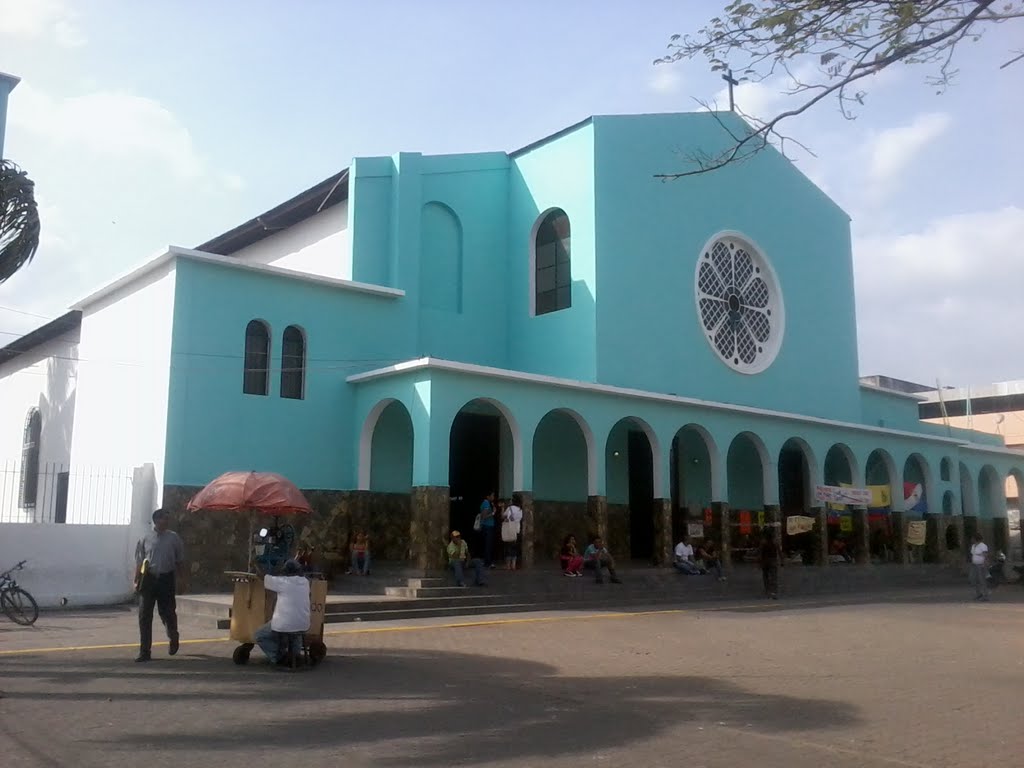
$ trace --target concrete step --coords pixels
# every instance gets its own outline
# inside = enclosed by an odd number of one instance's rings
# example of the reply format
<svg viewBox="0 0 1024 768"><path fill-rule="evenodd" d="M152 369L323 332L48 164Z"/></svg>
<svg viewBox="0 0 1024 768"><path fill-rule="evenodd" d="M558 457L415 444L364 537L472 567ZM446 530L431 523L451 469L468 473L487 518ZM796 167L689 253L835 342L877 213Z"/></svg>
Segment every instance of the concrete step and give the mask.
<svg viewBox="0 0 1024 768"><path fill-rule="evenodd" d="M465 594L467 589L472 587L442 586L421 587L408 586L404 587L385 587L385 595L406 598L455 597Z"/></svg>
<svg viewBox="0 0 1024 768"><path fill-rule="evenodd" d="M449 579L438 577L430 577L426 578L411 578L407 579L407 586L413 588L419 588L442 587L450 584Z"/></svg>

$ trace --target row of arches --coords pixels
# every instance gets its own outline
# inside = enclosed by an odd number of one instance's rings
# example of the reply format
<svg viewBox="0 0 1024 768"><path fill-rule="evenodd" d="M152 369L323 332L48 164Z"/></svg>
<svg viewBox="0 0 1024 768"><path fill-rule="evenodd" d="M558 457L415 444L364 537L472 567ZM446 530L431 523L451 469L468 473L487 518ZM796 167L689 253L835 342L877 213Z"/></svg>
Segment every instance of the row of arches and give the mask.
<svg viewBox="0 0 1024 768"><path fill-rule="evenodd" d="M814 499L815 485L872 487L879 500L873 506L918 516L926 512L1002 518L1006 513L1005 477L987 463L975 477L965 464L944 456L935 479L930 461L917 451L897 460L887 448L875 448L865 458L840 441L818 451L802 436L791 437L774 451L755 431L740 432L722 446L702 424L688 424L679 428L666 446L648 422L636 416L626 416L598 435L581 413L569 408L554 408L539 420L531 435L523 435L514 416L504 403L480 398L465 405L451 422L449 433L449 484L452 500L452 524L465 525L482 497L492 490L504 496L518 490L532 491L535 500L563 503L586 502L588 497L606 496L609 503L629 507L631 551L640 558L653 544L648 512L655 499L670 497L674 508L703 508L715 501L727 502L732 509L756 511L776 504L783 515L801 513L823 506ZM360 465L360 489L383 491L406 491L412 485L413 427L403 403L393 400L380 402L364 423ZM529 460L532 480L523 487L524 468L516 462ZM1015 468L1009 476L1024 488L1024 472Z"/></svg>
<svg viewBox="0 0 1024 768"><path fill-rule="evenodd" d="M268 322L254 318L246 325L244 347L243 394L267 396L270 391L271 330ZM288 325L282 335L280 377L280 397L288 399L305 399L306 337L302 328L296 325Z"/></svg>

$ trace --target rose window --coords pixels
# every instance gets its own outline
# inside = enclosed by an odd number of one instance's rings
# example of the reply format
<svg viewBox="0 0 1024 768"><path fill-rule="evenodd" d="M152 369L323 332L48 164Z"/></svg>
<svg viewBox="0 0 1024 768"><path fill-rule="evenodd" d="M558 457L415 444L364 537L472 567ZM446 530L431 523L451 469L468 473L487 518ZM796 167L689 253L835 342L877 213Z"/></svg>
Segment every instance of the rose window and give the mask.
<svg viewBox="0 0 1024 768"><path fill-rule="evenodd" d="M773 272L766 259L748 243L734 236L721 236L713 239L700 256L696 277L696 301L702 328L711 347L725 363L738 372L752 374L765 370L774 359L780 346L784 321L781 294Z"/></svg>

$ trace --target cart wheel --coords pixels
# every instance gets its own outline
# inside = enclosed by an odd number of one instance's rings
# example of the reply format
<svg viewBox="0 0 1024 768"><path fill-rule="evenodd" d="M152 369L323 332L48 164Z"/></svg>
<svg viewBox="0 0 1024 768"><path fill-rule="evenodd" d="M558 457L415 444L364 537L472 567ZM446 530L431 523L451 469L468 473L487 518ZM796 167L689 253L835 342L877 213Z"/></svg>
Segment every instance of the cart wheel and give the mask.
<svg viewBox="0 0 1024 768"><path fill-rule="evenodd" d="M232 655L232 659L236 665L244 665L248 662L252 648L255 647L251 644L242 644L235 649Z"/></svg>
<svg viewBox="0 0 1024 768"><path fill-rule="evenodd" d="M325 658L327 654L327 649L325 644L321 641L314 641L309 644L308 651L311 664L315 666Z"/></svg>

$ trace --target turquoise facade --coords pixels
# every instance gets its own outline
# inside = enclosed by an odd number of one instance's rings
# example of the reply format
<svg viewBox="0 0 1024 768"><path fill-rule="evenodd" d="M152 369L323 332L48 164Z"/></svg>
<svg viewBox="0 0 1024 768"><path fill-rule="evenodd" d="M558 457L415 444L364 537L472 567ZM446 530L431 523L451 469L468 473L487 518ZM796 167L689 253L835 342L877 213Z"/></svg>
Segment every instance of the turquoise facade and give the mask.
<svg viewBox="0 0 1024 768"><path fill-rule="evenodd" d="M452 425L461 411L498 418L499 492L527 491L544 501L573 502L600 495L616 505L631 503L631 433L643 433L649 448L652 495L697 508L720 502L752 511L795 497L792 487L780 494L780 482L801 485L803 508L816 507L811 491L818 484L891 485L894 511L903 509L903 481L923 484L930 508L1002 517L1001 483L1011 471L1024 472L1024 456L1006 450L998 437L922 424L913 398L860 386L849 217L774 150L709 175L664 182L655 175L678 168L688 150L714 151L730 139L715 117L706 113L595 117L519 151L428 157L413 153L355 159L350 166L348 221L353 281L400 290L404 295L379 295L348 286L185 258L177 262L165 485L198 485L231 468L281 471L305 488L404 492L415 486L449 486ZM698 263L711 240L723 232L737 233L771 264L786 316L777 357L755 374L738 372L716 356L698 314L694 284ZM535 317L533 240L539 218L558 208L571 223L571 307ZM241 393L245 325L255 317L269 324L273 341L269 395ZM279 398L280 333L294 323L307 338L305 398ZM787 479L784 456L800 454L800 480ZM746 130L738 117L718 115L734 131ZM945 458L954 470L943 480L938 467Z"/></svg>

